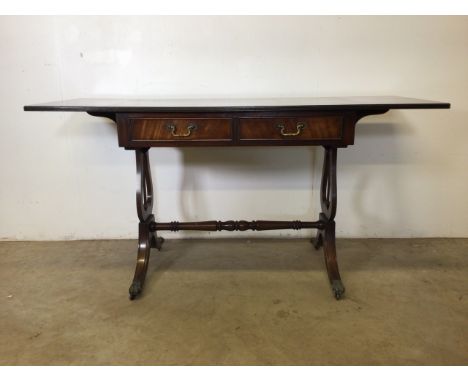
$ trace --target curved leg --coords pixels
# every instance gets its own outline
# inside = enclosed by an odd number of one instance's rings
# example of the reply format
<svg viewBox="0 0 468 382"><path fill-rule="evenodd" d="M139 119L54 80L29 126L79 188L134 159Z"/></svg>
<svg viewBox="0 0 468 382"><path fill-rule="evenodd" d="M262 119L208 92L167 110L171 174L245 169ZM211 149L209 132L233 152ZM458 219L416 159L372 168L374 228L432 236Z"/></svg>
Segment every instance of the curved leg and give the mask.
<svg viewBox="0 0 468 382"><path fill-rule="evenodd" d="M136 155L137 183L136 201L137 207L137 211L140 222L139 227L138 249L137 256L137 262L133 281L129 289L129 296L133 301L142 291L147 271L149 261L149 257L151 248L156 248L160 250L164 239L161 237L157 237L157 233L150 230L150 225L154 222L153 207L153 190L149 160L148 155L148 149L140 149L135 151Z"/></svg>
<svg viewBox="0 0 468 382"><path fill-rule="evenodd" d="M323 235L322 230L317 230L317 233L315 238L311 239L311 242L316 250L319 250L323 245Z"/></svg>
<svg viewBox="0 0 468 382"><path fill-rule="evenodd" d="M162 248L162 245L164 242L165 241L163 237L158 237L155 232L153 234L152 232L151 243L151 248L155 248L159 250L159 252Z"/></svg>
<svg viewBox="0 0 468 382"><path fill-rule="evenodd" d="M325 262L328 276L335 298L339 299L343 296L345 289L341 279L338 267L335 242L335 223L334 218L336 214L337 202L337 189L336 172L337 148L325 147L325 155L324 159L321 183L321 191L320 196L322 212L320 214L319 220L323 222L324 228L317 231L317 235L315 239L311 240L314 246L317 250L323 247Z"/></svg>
<svg viewBox="0 0 468 382"><path fill-rule="evenodd" d="M344 294L345 290L344 286L341 280L337 262L335 240L335 222L331 220L327 225L324 231L324 237L323 245L325 261L327 271L329 279L334 295L337 300L341 298Z"/></svg>
<svg viewBox="0 0 468 382"><path fill-rule="evenodd" d="M129 296L131 300L138 296L142 291L143 286L145 279L147 271L151 246L150 245L151 234L149 230L149 222L139 222L139 234L138 245L137 260L134 278L132 283L129 289ZM150 220L154 220L151 216Z"/></svg>

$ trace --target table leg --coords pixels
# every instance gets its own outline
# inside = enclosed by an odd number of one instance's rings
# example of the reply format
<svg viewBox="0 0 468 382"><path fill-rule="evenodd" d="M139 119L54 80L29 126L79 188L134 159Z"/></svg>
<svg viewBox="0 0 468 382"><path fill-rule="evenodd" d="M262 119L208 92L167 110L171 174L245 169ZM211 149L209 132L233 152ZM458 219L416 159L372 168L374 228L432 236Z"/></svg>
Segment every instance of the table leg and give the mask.
<svg viewBox="0 0 468 382"><path fill-rule="evenodd" d="M317 250L323 247L326 267L331 286L336 299L339 299L344 295L345 289L341 279L338 267L335 242L335 223L334 219L336 214L337 200L337 178L336 174L337 152L337 148L333 147L324 147L325 151L320 190L321 210L319 220L324 223L324 228L317 231L317 236L311 241Z"/></svg>
<svg viewBox="0 0 468 382"><path fill-rule="evenodd" d="M149 261L149 257L151 248L156 248L160 251L164 238L158 237L156 231L150 230L150 225L154 223L153 206L154 199L150 165L148 155L148 149L137 149L135 152L136 156L137 184L136 200L138 217L140 221L139 224L139 230L137 260L133 281L129 289L129 296L132 300L138 296L142 291L143 286L145 279Z"/></svg>

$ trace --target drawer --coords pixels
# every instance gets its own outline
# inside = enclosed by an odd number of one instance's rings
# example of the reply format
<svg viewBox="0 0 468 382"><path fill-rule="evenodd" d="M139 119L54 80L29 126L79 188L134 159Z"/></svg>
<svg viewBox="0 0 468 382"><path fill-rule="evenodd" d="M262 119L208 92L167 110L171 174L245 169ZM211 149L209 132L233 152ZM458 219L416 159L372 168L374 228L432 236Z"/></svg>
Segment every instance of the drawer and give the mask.
<svg viewBox="0 0 468 382"><path fill-rule="evenodd" d="M228 141L232 140L231 118L180 118L176 119L164 118L134 118L130 117L128 121L130 141L136 142L140 141L149 142L174 141Z"/></svg>
<svg viewBox="0 0 468 382"><path fill-rule="evenodd" d="M302 140L306 141L323 140L338 140L342 139L343 122L343 116L314 116L312 117L284 117L286 118L276 117L252 118L240 119L239 135L241 140Z"/></svg>

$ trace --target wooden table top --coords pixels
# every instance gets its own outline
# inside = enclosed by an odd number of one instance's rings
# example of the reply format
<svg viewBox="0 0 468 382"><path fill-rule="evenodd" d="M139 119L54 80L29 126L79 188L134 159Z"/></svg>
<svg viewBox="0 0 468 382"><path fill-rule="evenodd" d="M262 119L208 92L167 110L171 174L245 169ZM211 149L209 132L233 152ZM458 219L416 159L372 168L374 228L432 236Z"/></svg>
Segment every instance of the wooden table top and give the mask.
<svg viewBox="0 0 468 382"><path fill-rule="evenodd" d="M443 109L450 108L450 103L394 96L364 96L362 97L327 97L293 98L238 99L234 98L230 99L206 99L202 98L194 99L123 99L89 98L67 100L29 105L24 106L24 111L61 111L111 113L119 113L142 112L146 113L157 112L228 112L251 111L346 111L398 109Z"/></svg>

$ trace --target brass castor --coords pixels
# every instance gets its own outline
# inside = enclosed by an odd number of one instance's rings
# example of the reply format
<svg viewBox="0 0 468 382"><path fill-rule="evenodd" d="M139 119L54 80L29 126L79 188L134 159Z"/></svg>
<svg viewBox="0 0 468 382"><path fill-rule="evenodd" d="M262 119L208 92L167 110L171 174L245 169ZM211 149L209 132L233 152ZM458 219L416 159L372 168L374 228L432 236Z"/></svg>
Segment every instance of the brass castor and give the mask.
<svg viewBox="0 0 468 382"><path fill-rule="evenodd" d="M340 300L343 297L345 290L344 286L341 280L333 280L332 283L332 290L336 299L336 300Z"/></svg>
<svg viewBox="0 0 468 382"><path fill-rule="evenodd" d="M134 300L140 293L141 295L142 287L141 282L139 281L133 281L129 289L129 296L130 300Z"/></svg>

